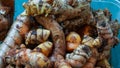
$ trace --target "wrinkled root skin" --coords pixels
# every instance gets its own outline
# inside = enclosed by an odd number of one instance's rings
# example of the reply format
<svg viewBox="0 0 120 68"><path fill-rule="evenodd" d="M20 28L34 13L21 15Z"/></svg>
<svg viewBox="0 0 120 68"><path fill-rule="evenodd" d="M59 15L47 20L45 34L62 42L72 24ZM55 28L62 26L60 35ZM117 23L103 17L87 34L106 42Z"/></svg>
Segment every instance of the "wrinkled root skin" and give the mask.
<svg viewBox="0 0 120 68"><path fill-rule="evenodd" d="M65 56L66 51L66 47L65 44L66 46L65 41L65 36L61 26L53 19L52 18L44 17L36 16L38 17L35 17L38 23L45 27L45 28L50 30L52 34L52 38L54 46L54 48L53 53L51 57L51 61L55 61L57 57L57 55Z"/></svg>
<svg viewBox="0 0 120 68"><path fill-rule="evenodd" d="M0 38L0 41L3 41L5 39L5 36L7 35L7 33L12 23L13 23L13 16L14 16L14 0L9 0L9 1L8 0L0 0L0 4L1 6L0 6L0 11L3 11L3 12L0 12L0 36L3 36ZM4 14L3 12L5 12Z"/></svg>
<svg viewBox="0 0 120 68"><path fill-rule="evenodd" d="M51 68L53 67L56 68L71 68L75 66L75 67L90 68L110 68L110 66L108 62L108 59L110 54L110 50L114 45L118 43L118 39L114 36L117 36L118 31L120 27L120 24L116 21L111 22L111 15L109 11L108 10L104 10L104 11L99 10L95 12L91 11L90 6L90 0L84 0L84 2L80 2L83 0L50 0L29 0L29 2L25 4L24 3L25 10L22 17L21 15L20 15L11 27L10 31L9 31L7 36L1 45L0 56L0 68L4 68L5 67L4 62L5 64L4 58L7 52L9 53L11 53L6 56L12 55L12 57L17 55L17 58L21 57L21 59L18 59L15 64L15 59L13 62L11 57L11 62L16 65L17 68L20 68L20 65L23 64L25 65L25 68L31 68L30 64L32 63L32 66L38 68ZM80 52L76 51L76 55L80 55L80 58L79 56L74 56L71 53L72 58L69 57L69 59L64 58L66 54L66 50L65 35L63 30L72 30L77 32L78 27L80 27L83 25L87 25L85 24L93 26L98 30L96 30L97 36L101 38L103 44L100 44L100 47L95 47L91 48L89 51L85 51L86 53L92 51L92 54L89 55L87 59L84 56L85 53L82 50L81 53L84 55L79 54ZM50 60L45 56L41 53L37 52L29 52L32 50L23 49L20 53L20 50L18 54L16 51L18 50L8 51L17 46L15 45L19 45L22 44L25 39L25 34L28 33L31 28L31 20L28 18L32 16L34 18L35 22L39 23L40 25L49 30L50 30L53 43L53 49L52 54L48 57L50 57ZM13 18L12 16L13 16L14 5L13 4L14 0L10 0L10 2L7 2L7 0L0 0L0 4L4 7L0 7L0 9L3 9L7 11L7 15L1 16L0 16L2 20L1 19L0 24L3 22L9 23L7 22L12 22ZM107 21L107 26L105 26L106 24L102 22L98 25L101 25L98 27L95 25L97 25L99 21L103 21ZM9 65L6 67L11 68L13 67L8 63ZM35 10L39 10L36 12L40 12L40 14L35 12L37 11ZM51 66L52 64L52 67L50 67L48 66L50 65ZM1 35L5 34L4 33L3 31L3 34L0 34ZM100 48L101 50L100 52L99 50ZM99 53L98 55L97 50ZM6 61L9 57L7 59L5 58ZM40 1L41 5L39 3ZM45 4L46 2L47 4L47 5ZM11 5L10 6L10 7L7 6ZM32 13L32 14L28 14L30 13ZM33 28L35 28L34 25ZM43 59L40 58L43 57ZM76 58L76 57L77 57L77 61ZM21 55L22 53L22 57ZM48 60L48 64L47 62Z"/></svg>
<svg viewBox="0 0 120 68"><path fill-rule="evenodd" d="M10 31L8 32L7 36L1 45L2 50L1 48L0 53L0 68L3 68L4 66L3 57L5 56L6 52L7 52L12 48L16 47L16 45L20 45L21 44L26 33L29 31L30 27L30 22L31 24L29 17L27 16L23 16L19 15L17 18L17 19L11 27Z"/></svg>

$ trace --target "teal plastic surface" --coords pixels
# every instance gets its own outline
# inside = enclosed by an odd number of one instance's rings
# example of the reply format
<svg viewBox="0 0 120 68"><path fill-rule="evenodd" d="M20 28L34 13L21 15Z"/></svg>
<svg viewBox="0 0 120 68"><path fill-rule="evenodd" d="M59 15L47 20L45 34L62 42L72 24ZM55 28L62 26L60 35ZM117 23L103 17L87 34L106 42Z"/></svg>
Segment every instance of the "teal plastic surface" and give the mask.
<svg viewBox="0 0 120 68"><path fill-rule="evenodd" d="M113 20L116 19L120 22L120 0L92 0L91 7L94 9L103 9L108 8L112 14L112 18ZM117 45L119 46L117 46L111 50L111 58L110 62L113 68L120 68L120 44ZM15 0L15 14L14 18L16 18L16 16L20 14L23 10L22 3L27 1L29 0ZM119 31L119 35L118 36L120 40L120 29Z"/></svg>

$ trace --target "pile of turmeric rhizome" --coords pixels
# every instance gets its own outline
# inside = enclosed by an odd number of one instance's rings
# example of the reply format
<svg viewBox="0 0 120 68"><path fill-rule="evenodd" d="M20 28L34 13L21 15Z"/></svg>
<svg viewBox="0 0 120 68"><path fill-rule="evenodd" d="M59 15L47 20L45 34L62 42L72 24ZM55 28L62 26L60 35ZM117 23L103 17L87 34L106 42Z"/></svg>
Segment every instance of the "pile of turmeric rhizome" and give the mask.
<svg viewBox="0 0 120 68"><path fill-rule="evenodd" d="M5 39L1 45L0 56L0 68L111 68L111 67L108 61L110 56L110 49L119 42L118 37L117 39L118 32L120 25L117 20L111 20L111 18L112 14L110 13L108 9L100 10L102 9L96 10L92 10L90 6L91 1L89 0L27 0L29 1L22 4L25 9L17 18L12 25ZM2 23L3 22L9 22L8 18L10 18L5 16L5 13L1 12L0 11ZM7 12L7 9L5 9L5 6L1 6L1 10ZM0 27L1 28L6 28L4 27Z"/></svg>

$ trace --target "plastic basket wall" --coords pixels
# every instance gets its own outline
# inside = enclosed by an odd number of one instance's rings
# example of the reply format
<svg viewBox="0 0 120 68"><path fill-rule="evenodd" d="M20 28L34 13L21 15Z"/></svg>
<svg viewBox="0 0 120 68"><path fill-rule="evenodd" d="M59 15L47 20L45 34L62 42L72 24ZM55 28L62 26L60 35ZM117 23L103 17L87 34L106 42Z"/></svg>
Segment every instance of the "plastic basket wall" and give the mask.
<svg viewBox="0 0 120 68"><path fill-rule="evenodd" d="M120 0L92 0L92 1L91 5L92 9L98 10L96 9L103 9L108 8L112 14L112 19L116 19L119 20L120 23ZM113 67L114 68L120 68L120 44L117 45L119 46L117 46L111 50L111 58L110 62ZM14 18L16 18L17 14L18 15L24 10L22 6L22 3L27 1L29 0L15 0L15 14ZM120 40L120 29L119 31L119 36L118 34Z"/></svg>

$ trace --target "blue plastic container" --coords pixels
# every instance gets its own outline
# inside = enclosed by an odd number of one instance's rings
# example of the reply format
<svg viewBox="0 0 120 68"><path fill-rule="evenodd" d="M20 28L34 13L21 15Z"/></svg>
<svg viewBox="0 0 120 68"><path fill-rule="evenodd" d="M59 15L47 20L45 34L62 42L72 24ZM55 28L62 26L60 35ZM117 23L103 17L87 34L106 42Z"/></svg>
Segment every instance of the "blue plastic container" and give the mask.
<svg viewBox="0 0 120 68"><path fill-rule="evenodd" d="M120 22L120 0L92 0L91 7L96 10L99 9L103 9L108 8L112 14L112 18L113 20L116 19ZM120 68L120 44L117 45L119 46L117 46L111 50L111 58L110 62L113 68ZM15 0L15 14L14 18L16 18L16 16L20 14L23 10L22 3L27 1L29 0ZM119 35L118 36L120 40L120 29L119 31Z"/></svg>

